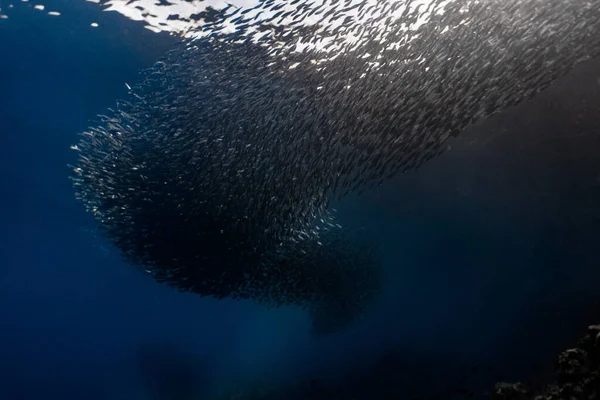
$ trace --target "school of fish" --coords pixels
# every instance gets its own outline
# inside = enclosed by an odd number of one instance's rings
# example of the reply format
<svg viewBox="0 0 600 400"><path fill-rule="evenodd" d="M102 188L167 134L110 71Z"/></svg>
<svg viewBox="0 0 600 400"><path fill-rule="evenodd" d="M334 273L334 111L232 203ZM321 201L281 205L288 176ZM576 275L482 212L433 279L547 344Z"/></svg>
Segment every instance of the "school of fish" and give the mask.
<svg viewBox="0 0 600 400"><path fill-rule="evenodd" d="M96 217L102 230L130 261L160 281L204 296L246 298L276 306L294 303L310 309L317 332L336 331L353 321L376 295L382 279L381 264L370 245L356 246L356 236L347 235L330 212L330 202L379 184L442 153L449 138L475 122L529 98L580 63L600 53L600 0L403 0L266 0L249 7L210 8L194 16L197 28L159 62L143 74L141 82L130 89L129 97L101 116L74 145L79 157L72 174L77 196Z"/></svg>

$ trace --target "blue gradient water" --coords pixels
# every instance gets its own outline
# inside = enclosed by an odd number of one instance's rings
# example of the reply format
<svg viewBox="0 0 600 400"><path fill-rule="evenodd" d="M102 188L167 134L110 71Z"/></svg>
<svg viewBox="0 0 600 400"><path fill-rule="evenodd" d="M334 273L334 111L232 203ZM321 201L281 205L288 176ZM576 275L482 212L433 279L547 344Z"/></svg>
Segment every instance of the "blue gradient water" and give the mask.
<svg viewBox="0 0 600 400"><path fill-rule="evenodd" d="M170 35L154 33L116 13L102 13L90 2L60 1L60 19L38 12L25 3L16 3L7 20L0 20L0 311L0 399L152 399L139 360L141 350L167 347L193 364L198 398L206 398L258 380L277 385L309 378L347 380L366 371L383 354L401 353L407 388L411 385L410 372L431 377L431 385L442 387L458 380L474 366L493 366L495 371L471 378L480 387L491 387L497 379L528 379L551 369L556 352L574 342L586 325L598 321L600 272L596 241L600 230L600 122L597 117L600 105L599 60L588 61L533 100L473 127L451 143L451 151L377 189L339 205L341 220L365 228L381 245L388 277L384 291L364 319L345 331L323 338L311 337L309 318L298 308L267 309L251 303L209 299L180 293L155 282L124 263L114 248L95 232L95 224L74 198L66 164L74 161L69 149L94 116L126 94L125 82L135 82L139 72L159 59L175 41Z"/></svg>

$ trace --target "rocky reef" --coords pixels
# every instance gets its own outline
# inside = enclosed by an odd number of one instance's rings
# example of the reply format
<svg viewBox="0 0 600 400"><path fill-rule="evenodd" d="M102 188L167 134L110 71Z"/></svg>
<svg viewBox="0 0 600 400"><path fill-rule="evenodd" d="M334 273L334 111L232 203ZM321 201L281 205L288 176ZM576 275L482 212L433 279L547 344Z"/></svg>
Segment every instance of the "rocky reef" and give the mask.
<svg viewBox="0 0 600 400"><path fill-rule="evenodd" d="M588 400L600 398L600 325L590 325L586 334L575 347L566 350L559 355L555 373L552 381L538 388L530 388L521 383L497 383L491 399L496 400Z"/></svg>

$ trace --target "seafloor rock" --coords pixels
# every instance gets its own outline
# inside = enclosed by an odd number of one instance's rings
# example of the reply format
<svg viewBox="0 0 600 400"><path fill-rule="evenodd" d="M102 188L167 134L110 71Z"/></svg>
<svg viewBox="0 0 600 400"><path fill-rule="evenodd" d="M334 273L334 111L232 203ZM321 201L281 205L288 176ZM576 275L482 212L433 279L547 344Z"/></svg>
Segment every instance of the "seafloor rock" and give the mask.
<svg viewBox="0 0 600 400"><path fill-rule="evenodd" d="M329 382L313 380L301 382L294 386L283 388L273 388L263 384L258 391L254 386L251 390L242 390L234 395L227 396L218 400L317 400L321 399L334 400L361 400L365 399L382 400L446 400L471 398L475 399L490 398L489 394L478 392L462 387L458 389L450 388L443 394L436 391L428 382L428 373L432 365L425 363L419 368L407 369L401 354L393 354L381 359L362 376L358 376L342 385L337 385ZM600 400L600 325L589 326L587 333L577 346L567 350L560 354L552 381L536 387L529 387L522 383L498 382L491 396L491 400ZM407 387L407 380L412 384Z"/></svg>
<svg viewBox="0 0 600 400"><path fill-rule="evenodd" d="M521 384L519 383L506 383L502 382L496 384L495 388L494 399L496 400L521 399L525 400L530 398L530 391Z"/></svg>
<svg viewBox="0 0 600 400"><path fill-rule="evenodd" d="M576 347L567 350L559 355L554 380L538 390L530 390L520 383L511 384L507 383L497 383L492 400L583 400L600 399L600 325L593 325L588 327L588 332L580 341Z"/></svg>

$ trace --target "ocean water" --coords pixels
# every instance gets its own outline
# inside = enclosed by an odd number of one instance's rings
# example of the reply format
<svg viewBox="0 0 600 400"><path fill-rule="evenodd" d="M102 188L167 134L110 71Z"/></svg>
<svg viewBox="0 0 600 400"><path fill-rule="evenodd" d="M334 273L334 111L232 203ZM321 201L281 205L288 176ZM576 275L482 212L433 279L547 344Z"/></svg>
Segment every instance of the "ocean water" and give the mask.
<svg viewBox="0 0 600 400"><path fill-rule="evenodd" d="M0 1L0 174L2 178L0 240L0 400L59 399L341 399L486 398L498 381L543 381L551 372L558 353L576 342L587 326L600 321L600 257L598 250L600 224L600 62L590 45L590 55L533 96L473 123L443 144L445 152L370 189L333 201L341 226L358 229L375 244L385 272L381 290L357 320L331 334L319 336L311 331L311 316L298 306L268 307L249 300L219 299L181 292L157 282L126 262L116 247L100 232L97 221L77 202L70 177L77 155L70 149L96 117L128 94L144 70L157 64L180 39L187 22L178 25L155 10L148 16L128 2L111 1L108 6L81 0ZM192 14L218 2L173 1L171 6ZM598 1L587 1L589 7L600 11Z"/></svg>

